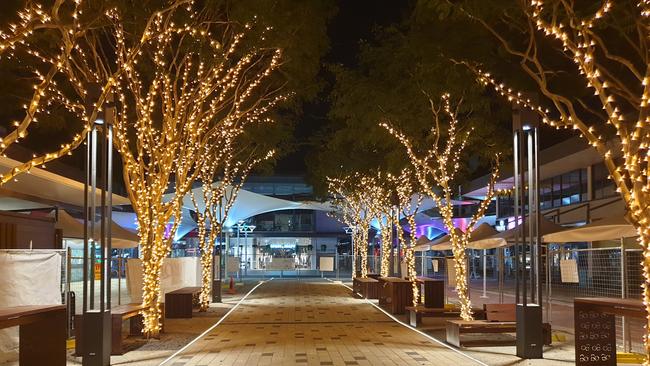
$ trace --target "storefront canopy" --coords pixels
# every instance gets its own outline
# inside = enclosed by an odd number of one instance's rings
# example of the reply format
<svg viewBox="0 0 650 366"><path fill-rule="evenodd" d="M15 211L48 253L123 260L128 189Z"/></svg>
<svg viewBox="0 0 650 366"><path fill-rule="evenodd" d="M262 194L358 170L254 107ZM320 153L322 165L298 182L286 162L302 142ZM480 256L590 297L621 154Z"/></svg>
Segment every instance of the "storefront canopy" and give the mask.
<svg viewBox="0 0 650 366"><path fill-rule="evenodd" d="M602 219L583 226L568 229L548 234L543 236L543 241L550 243L581 242L588 242L604 240L615 240L623 238L634 237L638 235L636 229L623 217L612 217L610 218Z"/></svg>

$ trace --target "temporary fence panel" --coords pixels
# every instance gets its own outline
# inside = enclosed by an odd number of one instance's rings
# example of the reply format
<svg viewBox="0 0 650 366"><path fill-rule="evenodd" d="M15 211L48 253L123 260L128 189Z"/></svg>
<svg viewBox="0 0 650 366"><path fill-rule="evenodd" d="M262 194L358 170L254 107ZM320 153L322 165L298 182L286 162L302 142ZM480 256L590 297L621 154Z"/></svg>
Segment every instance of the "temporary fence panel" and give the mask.
<svg viewBox="0 0 650 366"><path fill-rule="evenodd" d="M49 250L45 249L31 250L8 250L0 250L0 278L5 279L0 289L0 307L7 307L29 305L49 305L65 303L66 296L65 281L66 274L65 257L65 250ZM11 360L16 360L18 356L18 328L13 328L0 330L0 363Z"/></svg>

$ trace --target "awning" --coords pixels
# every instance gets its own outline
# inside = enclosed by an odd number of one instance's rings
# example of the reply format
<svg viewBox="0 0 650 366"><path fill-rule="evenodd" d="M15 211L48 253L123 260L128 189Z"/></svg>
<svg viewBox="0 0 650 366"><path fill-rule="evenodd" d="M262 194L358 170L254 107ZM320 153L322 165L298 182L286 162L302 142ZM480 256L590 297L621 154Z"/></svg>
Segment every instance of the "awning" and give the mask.
<svg viewBox="0 0 650 366"><path fill-rule="evenodd" d="M49 204L63 203L79 207L84 207L84 183L59 175L38 167L32 167L29 172L18 175L15 179L4 184L1 188L24 196L27 201L31 197L38 198L44 200ZM8 158L0 156L0 173L4 173L8 172L13 168L21 164L21 162ZM129 199L113 193L112 202L114 206L131 204ZM100 199L100 192L97 192L97 198Z"/></svg>
<svg viewBox="0 0 650 366"><path fill-rule="evenodd" d="M429 250L430 245L430 241L429 240L426 236L422 235L417 239L415 244L414 251L425 251Z"/></svg>
<svg viewBox="0 0 650 366"><path fill-rule="evenodd" d="M588 242L604 240L615 240L623 238L634 237L638 235L636 228L632 225L623 217L612 217L610 218L602 219L583 226L572 228L557 232L548 234L543 236L543 241L550 243L581 242Z"/></svg>
<svg viewBox="0 0 650 366"><path fill-rule="evenodd" d="M63 238L69 242L75 245L83 244L84 232L84 226L82 222L72 217L65 210L58 210L58 219L55 225L56 229L61 229L63 234ZM130 231L113 222L112 221L111 230L111 243L112 247L118 249L133 248L138 246L138 238L137 234ZM99 223L96 223L96 232L99 233L100 228Z"/></svg>
<svg viewBox="0 0 650 366"><path fill-rule="evenodd" d="M448 234L445 235L431 242L429 250L451 250L452 248L451 240L451 236ZM462 235L463 234L462 230L461 230L457 228L453 228L454 232L458 235Z"/></svg>

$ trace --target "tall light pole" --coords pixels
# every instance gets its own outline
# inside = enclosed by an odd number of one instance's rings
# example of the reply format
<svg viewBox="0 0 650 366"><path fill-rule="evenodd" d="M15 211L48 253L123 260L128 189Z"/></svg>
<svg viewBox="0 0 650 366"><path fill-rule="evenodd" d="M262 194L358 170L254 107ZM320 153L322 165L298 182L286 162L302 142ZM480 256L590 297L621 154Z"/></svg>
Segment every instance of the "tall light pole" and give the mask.
<svg viewBox="0 0 650 366"><path fill-rule="evenodd" d="M83 299L81 324L83 337L82 366L108 366L110 362L111 340L111 288L110 269L112 248L111 244L112 202L112 149L114 110L113 95L109 93L103 112L98 113L86 140L86 180L84 186L84 243L83 266ZM86 111L92 111L102 92L101 86L96 83L88 84L87 92ZM95 297L95 281L99 281L99 302ZM96 263L97 250L99 250L99 263ZM100 202L97 202L97 193L100 193Z"/></svg>

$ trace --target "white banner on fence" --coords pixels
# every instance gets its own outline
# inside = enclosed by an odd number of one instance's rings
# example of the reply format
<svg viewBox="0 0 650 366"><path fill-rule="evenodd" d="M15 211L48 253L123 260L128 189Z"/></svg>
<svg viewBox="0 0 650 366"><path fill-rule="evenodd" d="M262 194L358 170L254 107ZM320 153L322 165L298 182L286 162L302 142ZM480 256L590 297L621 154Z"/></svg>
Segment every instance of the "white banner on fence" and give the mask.
<svg viewBox="0 0 650 366"><path fill-rule="evenodd" d="M445 267L446 265L447 271L447 286L450 287L455 287L456 285L456 271L453 258L446 258Z"/></svg>
<svg viewBox="0 0 650 366"><path fill-rule="evenodd" d="M577 265L577 261L574 259L561 259L560 262L560 267L561 281L564 283L579 283L579 277Z"/></svg>
<svg viewBox="0 0 650 366"><path fill-rule="evenodd" d="M35 250L31 252L0 252L0 278L4 279L0 290L0 308L7 307L29 305L48 305L61 304L61 253L45 250ZM18 359L18 327L0 330L0 364L6 361Z"/></svg>
<svg viewBox="0 0 650 366"><path fill-rule="evenodd" d="M320 271L330 271L328 272L334 271L334 258L332 257L320 257L319 261L319 265Z"/></svg>
<svg viewBox="0 0 650 366"><path fill-rule="evenodd" d="M180 258L165 258L161 272L161 298L164 303L164 294L171 291L184 287L193 286L201 286L201 270L199 257L184 257ZM142 264L140 259L127 259L127 288L132 302L142 302L142 289L143 279Z"/></svg>

